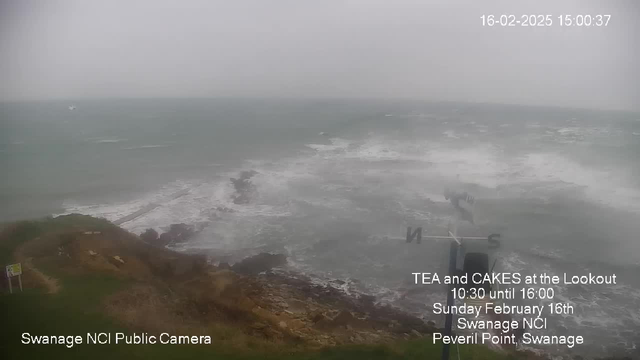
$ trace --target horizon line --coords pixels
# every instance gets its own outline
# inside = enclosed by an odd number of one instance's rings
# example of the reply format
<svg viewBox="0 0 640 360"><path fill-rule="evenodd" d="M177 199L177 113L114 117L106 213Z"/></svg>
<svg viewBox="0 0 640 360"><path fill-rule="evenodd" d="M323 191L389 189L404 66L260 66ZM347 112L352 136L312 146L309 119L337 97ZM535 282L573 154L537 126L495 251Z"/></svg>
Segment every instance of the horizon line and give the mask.
<svg viewBox="0 0 640 360"><path fill-rule="evenodd" d="M391 102L395 101L406 102L436 103L477 105L482 106L507 106L531 108L541 108L584 111L622 112L636 114L640 114L640 109L583 107L572 105L542 104L530 104L514 102L481 101L461 100L445 100L418 98L402 97L325 97L320 96L316 97L256 96L196 96L190 97L170 96L144 97L93 97L71 98L32 99L16 100L10 100L0 99L0 104L53 103L66 102L72 105L76 102L105 101L129 101L152 100L269 100L273 101L280 100L309 101L384 101Z"/></svg>

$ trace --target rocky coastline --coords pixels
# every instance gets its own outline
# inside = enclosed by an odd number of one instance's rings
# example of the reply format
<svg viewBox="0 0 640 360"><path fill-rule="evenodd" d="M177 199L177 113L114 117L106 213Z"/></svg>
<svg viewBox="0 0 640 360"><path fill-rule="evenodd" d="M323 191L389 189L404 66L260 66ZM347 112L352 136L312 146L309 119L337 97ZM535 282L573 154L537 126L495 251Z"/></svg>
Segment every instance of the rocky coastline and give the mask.
<svg viewBox="0 0 640 360"><path fill-rule="evenodd" d="M438 329L433 322L426 323L420 319L389 306L376 305L374 296L359 294L355 296L346 294L332 286L316 284L308 277L286 269L286 256L282 254L273 254L264 252L243 259L234 263L221 262L207 265L208 271L213 278L212 283L219 283L224 277L225 289L235 287L233 302L249 304L247 310L269 321L258 321L248 326L251 333L266 332L260 336L285 338L284 333L306 342L322 346L349 343L379 343L401 339L420 338L431 334ZM184 224L172 224L166 232L159 235L154 230L149 229L140 235L140 239L145 243L157 248L163 248L171 244L185 242L199 233L197 228ZM174 274L181 277L186 275L195 265L173 266L182 269ZM188 283L195 280L184 279ZM216 291L222 296L224 291Z"/></svg>

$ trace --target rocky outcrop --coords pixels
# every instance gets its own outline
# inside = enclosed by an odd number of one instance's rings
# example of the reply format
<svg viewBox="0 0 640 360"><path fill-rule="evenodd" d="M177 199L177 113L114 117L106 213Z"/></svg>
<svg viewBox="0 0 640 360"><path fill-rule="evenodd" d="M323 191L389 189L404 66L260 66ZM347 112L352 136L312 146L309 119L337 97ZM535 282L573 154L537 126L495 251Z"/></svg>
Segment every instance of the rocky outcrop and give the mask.
<svg viewBox="0 0 640 360"><path fill-rule="evenodd" d="M334 318L330 318L323 314L319 316L317 314L315 317L316 321L314 327L318 329L325 330L331 330L339 328L343 328L349 330L353 329L358 330L373 330L373 326L365 320L360 318L355 317L354 314L347 310L341 310Z"/></svg>
<svg viewBox="0 0 640 360"><path fill-rule="evenodd" d="M159 245L164 246L172 244L181 243L185 242L195 236L198 232L194 226L189 225L182 223L178 224L171 224L169 230L161 235L158 240Z"/></svg>
<svg viewBox="0 0 640 360"><path fill-rule="evenodd" d="M325 332L331 332L345 330L368 333L384 333L394 337L403 337L407 334L430 334L437 330L435 324L431 322L426 323L420 319L391 306L381 306L375 303L375 297L363 294L356 296L347 295L341 290L328 286L317 285L304 276L296 273L278 274L268 271L261 279L267 287L280 289L279 296L284 299L305 299L307 319L312 322L314 329ZM287 311L289 307L283 307L283 311ZM276 299L276 304L282 303Z"/></svg>
<svg viewBox="0 0 640 360"><path fill-rule="evenodd" d="M232 196L232 199L235 204L246 204L250 202L252 196L255 191L255 186L250 180L254 175L259 174L254 170L250 170L248 171L242 171L238 179L230 178L230 180L235 188L235 192Z"/></svg>
<svg viewBox="0 0 640 360"><path fill-rule="evenodd" d="M144 231L141 235L140 233L140 238L145 242L150 244L154 244L158 241L159 235L156 230L150 228Z"/></svg>
<svg viewBox="0 0 640 360"><path fill-rule="evenodd" d="M286 264L286 256L282 254L259 253L260 254L247 258L233 265L230 269L235 272L248 275L254 275L271 269L275 267L281 266Z"/></svg>

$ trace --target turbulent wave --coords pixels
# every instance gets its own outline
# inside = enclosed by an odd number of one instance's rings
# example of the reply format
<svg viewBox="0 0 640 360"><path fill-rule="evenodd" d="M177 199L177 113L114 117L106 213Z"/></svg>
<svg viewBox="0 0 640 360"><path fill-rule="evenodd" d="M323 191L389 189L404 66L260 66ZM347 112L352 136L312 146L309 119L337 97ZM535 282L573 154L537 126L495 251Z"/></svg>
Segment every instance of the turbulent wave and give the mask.
<svg viewBox="0 0 640 360"><path fill-rule="evenodd" d="M446 270L441 255L447 247L433 243L417 248L382 240L382 236L402 236L406 225L424 223L435 229L445 227L451 213L442 196L442 188L453 183L473 192L478 200L480 226L490 229L494 220L510 216L514 220L516 211L494 215L490 211L482 212L482 206L497 208L513 205L517 210L529 206L521 218L564 215L551 212L556 207L564 209L562 201L606 207L625 212L640 213L640 192L625 169L612 165L597 166L579 161L564 147L568 143L592 144L605 135L619 134L603 127L551 126L541 121L522 125L535 132L528 138L515 141L533 145L514 148L512 143L488 137L493 133L513 131L517 125L474 121L455 127L453 121L447 120L436 136L401 136L394 133L374 132L362 137L337 137L314 140L282 159L248 160L233 169L220 170L212 164L213 175L205 179L176 181L125 203L92 205L66 204L66 212L79 212L116 220L154 203L159 206L121 225L137 234L150 227L161 229L172 223L208 223L201 236L178 250L197 251L267 248L288 253L291 267L311 276L320 284L340 288L346 292L375 294L380 302L396 305L429 318L430 310L424 305L445 297L443 292L424 293L404 298L400 289L412 272ZM577 314L554 320L552 332L579 326L609 341L630 343L630 337L621 331L630 324L640 325L640 316L629 310L628 305L640 306L640 291L631 285L605 288L605 298L573 287L557 287L558 298L576 303ZM577 261L568 261L570 254L562 245L526 247L532 236L505 250L501 257L503 271L525 272L532 268L554 274L565 270L584 271ZM231 199L234 191L229 179L247 168L258 172L250 179L257 191L247 204L234 204ZM127 150L169 146L164 144L123 148ZM601 334L603 326L613 330L611 334ZM420 122L436 121L432 118L419 117Z"/></svg>

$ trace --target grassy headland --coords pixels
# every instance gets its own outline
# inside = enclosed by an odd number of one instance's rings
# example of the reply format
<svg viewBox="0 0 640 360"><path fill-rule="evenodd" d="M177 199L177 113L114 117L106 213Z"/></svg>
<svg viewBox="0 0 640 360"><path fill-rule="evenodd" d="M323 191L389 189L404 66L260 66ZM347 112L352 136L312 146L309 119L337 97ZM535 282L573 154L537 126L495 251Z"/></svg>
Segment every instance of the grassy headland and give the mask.
<svg viewBox="0 0 640 360"><path fill-rule="evenodd" d="M17 260L22 263L24 292L8 293L6 278L3 283L0 307L4 313L1 334L5 359L136 359L196 359L439 359L441 347L431 343L430 329L389 309L377 309L372 303L364 303L306 284L300 279L294 280L273 276L244 275L207 265L201 257L178 254L157 246L152 246L105 220L79 215L67 216L6 224L0 232L0 258L5 265ZM86 345L86 333L132 333L211 336L212 345L132 345L120 344ZM34 335L81 335L84 343L68 348L63 345L25 345L21 343L23 333ZM460 346L460 359L486 359L533 358L532 354L495 352L483 346ZM452 345L451 356L457 358L456 347Z"/></svg>

